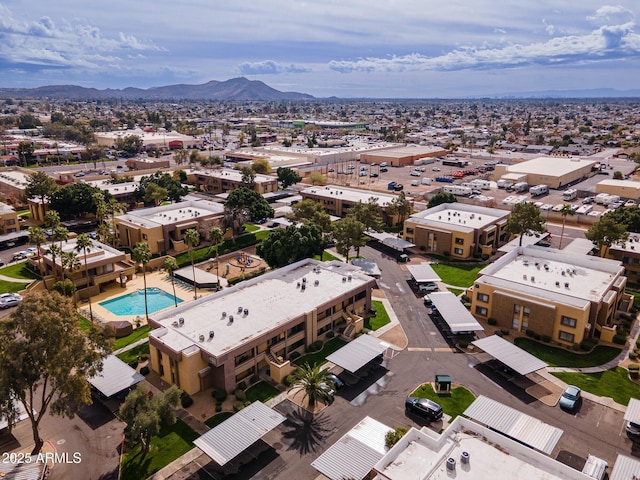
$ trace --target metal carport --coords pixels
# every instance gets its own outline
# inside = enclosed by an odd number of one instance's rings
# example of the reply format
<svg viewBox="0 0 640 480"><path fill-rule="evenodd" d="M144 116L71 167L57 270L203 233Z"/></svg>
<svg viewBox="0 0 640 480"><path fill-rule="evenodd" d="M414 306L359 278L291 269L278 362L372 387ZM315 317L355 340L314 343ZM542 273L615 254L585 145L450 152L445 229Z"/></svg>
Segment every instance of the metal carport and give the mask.
<svg viewBox="0 0 640 480"><path fill-rule="evenodd" d="M241 410L194 441L194 444L219 465L223 466L245 450L267 433L285 421L285 417L259 401L255 401L247 407Z"/></svg>
<svg viewBox="0 0 640 480"><path fill-rule="evenodd" d="M397 236L387 233L379 233L369 230L366 233L366 235L373 238L382 244L395 250L402 252L408 248L415 247L415 244L407 241Z"/></svg>
<svg viewBox="0 0 640 480"><path fill-rule="evenodd" d="M640 400L634 398L630 398L627 408L625 412L624 419L626 421L635 423L640 425Z"/></svg>
<svg viewBox="0 0 640 480"><path fill-rule="evenodd" d="M361 335L343 347L326 357L327 361L331 362L341 367L349 372L354 373L376 357L385 352L390 345L371 335Z"/></svg>
<svg viewBox="0 0 640 480"><path fill-rule="evenodd" d="M619 454L618 455L612 470L609 475L609 480L633 480L634 478L638 478L637 476L640 471L640 460L625 455Z"/></svg>
<svg viewBox="0 0 640 480"><path fill-rule="evenodd" d="M560 429L545 423L537 419L482 395L481 395L464 411L464 415L526 445L550 455L564 432Z"/></svg>
<svg viewBox="0 0 640 480"><path fill-rule="evenodd" d="M442 317L449 327L450 331L455 334L459 334L465 332L472 332L485 330L469 312L455 295L450 292L435 292L428 295L438 313Z"/></svg>
<svg viewBox="0 0 640 480"><path fill-rule="evenodd" d="M521 375L525 375L547 367L546 363L497 335L496 335L473 341L472 344L484 351Z"/></svg>
<svg viewBox="0 0 640 480"><path fill-rule="evenodd" d="M407 264L407 268L416 283L421 284L419 283L438 282L442 280L437 273L433 269L429 263L420 263L422 264L408 265Z"/></svg>
<svg viewBox="0 0 640 480"><path fill-rule="evenodd" d="M135 385L144 379L144 376L118 358L114 354L103 359L103 371L88 379L89 383L101 393L104 397L109 398Z"/></svg>

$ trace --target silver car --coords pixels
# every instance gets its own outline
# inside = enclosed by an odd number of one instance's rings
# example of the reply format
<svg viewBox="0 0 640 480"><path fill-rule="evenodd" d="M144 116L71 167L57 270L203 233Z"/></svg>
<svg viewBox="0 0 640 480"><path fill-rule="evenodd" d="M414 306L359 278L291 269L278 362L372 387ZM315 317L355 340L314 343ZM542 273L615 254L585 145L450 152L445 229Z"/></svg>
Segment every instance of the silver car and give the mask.
<svg viewBox="0 0 640 480"><path fill-rule="evenodd" d="M18 294L12 293L6 293L1 295L0 296L0 309L5 309L16 306L22 301L22 297Z"/></svg>

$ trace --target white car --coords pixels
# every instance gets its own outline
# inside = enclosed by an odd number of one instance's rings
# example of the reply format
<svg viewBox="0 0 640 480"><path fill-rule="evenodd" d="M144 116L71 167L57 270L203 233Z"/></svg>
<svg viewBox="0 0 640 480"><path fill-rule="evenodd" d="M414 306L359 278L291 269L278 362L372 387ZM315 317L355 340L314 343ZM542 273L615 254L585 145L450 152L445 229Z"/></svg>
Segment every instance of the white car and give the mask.
<svg viewBox="0 0 640 480"><path fill-rule="evenodd" d="M22 297L18 294L12 293L6 293L1 295L0 296L0 309L5 309L16 306L22 301Z"/></svg>

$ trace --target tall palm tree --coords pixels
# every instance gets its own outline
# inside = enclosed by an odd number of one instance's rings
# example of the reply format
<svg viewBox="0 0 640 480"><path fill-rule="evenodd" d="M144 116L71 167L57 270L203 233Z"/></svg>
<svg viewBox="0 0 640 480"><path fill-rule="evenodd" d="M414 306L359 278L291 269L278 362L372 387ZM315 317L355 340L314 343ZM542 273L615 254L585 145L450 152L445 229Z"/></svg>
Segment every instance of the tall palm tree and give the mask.
<svg viewBox="0 0 640 480"><path fill-rule="evenodd" d="M209 235L209 241L212 243L210 244L215 246L216 256L216 274L218 278L218 288L220 287L219 266L219 261L218 257L219 253L219 245L223 238L223 232L221 228L215 226L210 229Z"/></svg>
<svg viewBox="0 0 640 480"><path fill-rule="evenodd" d="M93 247L93 243L91 239L88 235L83 233L78 236L76 240L76 251L80 252L81 251L83 252L84 262L84 266L86 283L88 291L88 296L90 316L91 321L93 321L92 306L90 290L89 289L90 285L90 281L88 273L87 251Z"/></svg>
<svg viewBox="0 0 640 480"><path fill-rule="evenodd" d="M186 244L190 247L190 258L192 267L194 292L194 298L197 298L197 284L195 274L195 269L193 251L195 247L199 245L200 241L200 236L199 232L195 229L188 229L185 233L184 239Z"/></svg>
<svg viewBox="0 0 640 480"><path fill-rule="evenodd" d="M302 367L298 369L294 377L294 381L289 390L296 389L301 389L305 393L303 399L307 399L309 408L313 408L318 401L324 404L330 403L332 398L333 390L331 382L327 377L329 371L318 364L309 365L307 362Z"/></svg>
<svg viewBox="0 0 640 480"><path fill-rule="evenodd" d="M58 241L60 249L62 250L63 244L63 242L67 241L69 238L69 232L67 228L61 226L57 226L53 231L52 238L53 241Z"/></svg>
<svg viewBox="0 0 640 480"><path fill-rule="evenodd" d="M65 272L68 272L69 281L73 283L71 279L72 274L80 268L80 264L77 253L74 251L61 252L62 276L63 285L66 279ZM74 301L74 307L76 304L76 298L74 293L73 297ZM70 291L75 292L75 288Z"/></svg>
<svg viewBox="0 0 640 480"><path fill-rule="evenodd" d="M178 265L176 260L172 257L167 257L164 262L163 266L163 270L170 276L173 290L174 300L175 305L177 308L177 300L175 286L174 277L173 275L174 271L178 269Z"/></svg>
<svg viewBox="0 0 640 480"><path fill-rule="evenodd" d="M559 248L560 250L562 247L563 238L566 219L567 215L571 216L575 215L575 211L574 210L570 204L564 204L562 208L559 213L562 215L563 222L562 223L562 227L560 240L558 249Z"/></svg>
<svg viewBox="0 0 640 480"><path fill-rule="evenodd" d="M135 246L132 253L133 260L137 263L141 265L143 274L144 294L145 315L147 323L147 325L149 320L148 313L147 295L146 278L146 266L150 260L152 256L149 245L143 242L138 242Z"/></svg>
<svg viewBox="0 0 640 480"><path fill-rule="evenodd" d="M57 278L56 258L61 257L62 251L58 245L52 242L46 250L45 249L45 254L51 255L52 261L52 265L54 280L58 279Z"/></svg>
<svg viewBox="0 0 640 480"><path fill-rule="evenodd" d="M38 227L32 227L28 229L29 237L29 242L35 245L37 251L37 255L41 258L41 246L45 243L47 239L44 230ZM40 258L38 265L39 272L42 276L42 259Z"/></svg>

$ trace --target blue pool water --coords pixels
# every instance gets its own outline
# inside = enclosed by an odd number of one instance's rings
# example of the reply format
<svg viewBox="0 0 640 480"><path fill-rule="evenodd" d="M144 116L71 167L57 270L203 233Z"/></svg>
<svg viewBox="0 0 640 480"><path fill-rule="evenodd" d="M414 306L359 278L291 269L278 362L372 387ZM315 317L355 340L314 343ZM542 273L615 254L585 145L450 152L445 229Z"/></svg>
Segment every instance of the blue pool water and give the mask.
<svg viewBox="0 0 640 480"><path fill-rule="evenodd" d="M101 302L98 304L117 316L133 315L145 315L144 291L140 290L135 292L112 299ZM175 305L174 300L174 296L157 288L147 288L147 308L149 314L166 308ZM177 302L182 303L181 299L177 298Z"/></svg>

